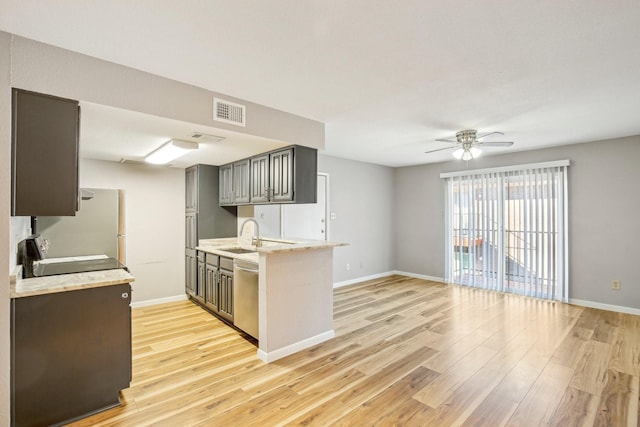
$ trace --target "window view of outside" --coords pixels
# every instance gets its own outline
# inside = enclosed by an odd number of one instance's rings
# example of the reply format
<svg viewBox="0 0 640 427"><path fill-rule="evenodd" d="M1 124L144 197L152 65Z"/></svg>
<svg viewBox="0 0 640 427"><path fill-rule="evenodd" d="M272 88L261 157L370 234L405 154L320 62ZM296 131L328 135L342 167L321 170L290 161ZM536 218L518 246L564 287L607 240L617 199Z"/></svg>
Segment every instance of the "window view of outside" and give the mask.
<svg viewBox="0 0 640 427"><path fill-rule="evenodd" d="M555 293L558 280L558 241L559 235L558 218L562 219L563 212L559 210L558 198L561 193L559 186L563 184L556 174L549 170L543 170L537 173L520 172L466 177L450 180L448 184L450 206L449 211L451 262L451 279L455 283L545 298L556 299Z"/></svg>

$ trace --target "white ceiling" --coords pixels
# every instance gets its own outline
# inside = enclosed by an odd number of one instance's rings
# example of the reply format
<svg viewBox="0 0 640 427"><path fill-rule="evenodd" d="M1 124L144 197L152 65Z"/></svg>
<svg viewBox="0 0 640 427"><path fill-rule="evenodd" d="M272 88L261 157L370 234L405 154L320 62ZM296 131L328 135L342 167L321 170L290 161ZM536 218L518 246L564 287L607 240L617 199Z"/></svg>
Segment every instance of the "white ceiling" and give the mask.
<svg viewBox="0 0 640 427"><path fill-rule="evenodd" d="M167 165L173 167L186 167L198 163L221 165L262 152L268 151L287 145L281 142L230 131L160 117L81 101L80 156L86 158L116 161L128 160L142 163L144 157L171 139L199 142L198 150L189 153ZM225 139L218 142L213 139L195 138L191 136L195 132Z"/></svg>
<svg viewBox="0 0 640 427"><path fill-rule="evenodd" d="M515 141L514 147L486 149L486 153L523 150L640 134L640 0L492 0L455 2L423 0L378 1L366 0L211 0L207 1L139 0L112 0L101 2L81 0L0 0L0 29L30 38L317 120L326 122L326 146L328 154L391 166L419 164L451 159L449 151L423 154L428 150L445 146L434 139L452 137L458 130L470 128L481 132L504 131L504 139ZM109 109L94 105L98 130L83 129L85 151L98 157L99 134L110 135L98 114ZM125 156L146 154L141 143L131 140L121 147ZM119 126L112 114L111 126Z"/></svg>

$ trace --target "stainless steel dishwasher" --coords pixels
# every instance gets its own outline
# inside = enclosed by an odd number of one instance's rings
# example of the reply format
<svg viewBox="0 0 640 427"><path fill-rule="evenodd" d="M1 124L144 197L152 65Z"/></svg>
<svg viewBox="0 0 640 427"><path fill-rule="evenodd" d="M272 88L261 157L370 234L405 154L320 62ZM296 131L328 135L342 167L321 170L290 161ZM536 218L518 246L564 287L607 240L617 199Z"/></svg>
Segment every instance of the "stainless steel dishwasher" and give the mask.
<svg viewBox="0 0 640 427"><path fill-rule="evenodd" d="M234 259L234 325L256 339L258 339L258 333L259 329L258 322L258 265L252 262L236 259Z"/></svg>

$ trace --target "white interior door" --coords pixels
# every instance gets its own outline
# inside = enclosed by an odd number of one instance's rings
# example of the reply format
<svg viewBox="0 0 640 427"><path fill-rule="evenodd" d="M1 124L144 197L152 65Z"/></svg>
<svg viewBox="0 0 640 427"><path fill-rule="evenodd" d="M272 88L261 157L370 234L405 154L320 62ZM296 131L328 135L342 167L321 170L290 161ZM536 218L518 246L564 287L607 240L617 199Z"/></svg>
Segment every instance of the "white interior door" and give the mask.
<svg viewBox="0 0 640 427"><path fill-rule="evenodd" d="M328 174L318 174L317 181L317 203L313 204L303 204L281 205L281 212L282 234L284 238L298 238L320 240L328 240L327 215L328 185Z"/></svg>

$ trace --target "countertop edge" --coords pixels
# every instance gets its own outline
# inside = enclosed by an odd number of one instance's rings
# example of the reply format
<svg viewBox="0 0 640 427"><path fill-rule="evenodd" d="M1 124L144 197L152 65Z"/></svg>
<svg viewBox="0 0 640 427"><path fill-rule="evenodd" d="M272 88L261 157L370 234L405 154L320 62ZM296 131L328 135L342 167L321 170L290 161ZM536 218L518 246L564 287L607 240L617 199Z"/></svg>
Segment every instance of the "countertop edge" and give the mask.
<svg viewBox="0 0 640 427"><path fill-rule="evenodd" d="M231 238L222 238L220 239L205 239L201 240L196 248L196 250L223 256L256 262L254 259L256 253L261 254L268 254L303 251L317 250L342 246L347 246L348 243L333 242L327 241L305 241L303 240L293 243L271 244L267 246L251 247L255 252L251 254L236 254L224 251L226 248L239 247L244 247L239 240ZM271 242L277 242L277 240L268 240Z"/></svg>
<svg viewBox="0 0 640 427"><path fill-rule="evenodd" d="M134 282L136 278L123 269L115 269L113 270L108 270L78 273L32 278L27 279L17 278L16 282L10 285L10 298L13 299L24 297L35 296L63 292L122 284Z"/></svg>
<svg viewBox="0 0 640 427"><path fill-rule="evenodd" d="M18 279L18 277L22 277L22 265L20 264L16 266L12 272L9 277L9 282L10 286L14 286L16 283Z"/></svg>
<svg viewBox="0 0 640 427"><path fill-rule="evenodd" d="M199 251L211 254L225 257L235 259L246 261L254 263L258 263L257 251L255 252L241 254L237 254L225 251L224 248L225 246L232 247L236 247L239 245L223 245L217 246L204 244L196 247L196 250Z"/></svg>
<svg viewBox="0 0 640 427"><path fill-rule="evenodd" d="M276 246L270 246L258 248L258 253L263 253L270 254L275 253L290 252L325 249L330 248L344 246L349 245L345 243L331 242L325 242L323 243L301 243L291 244Z"/></svg>

